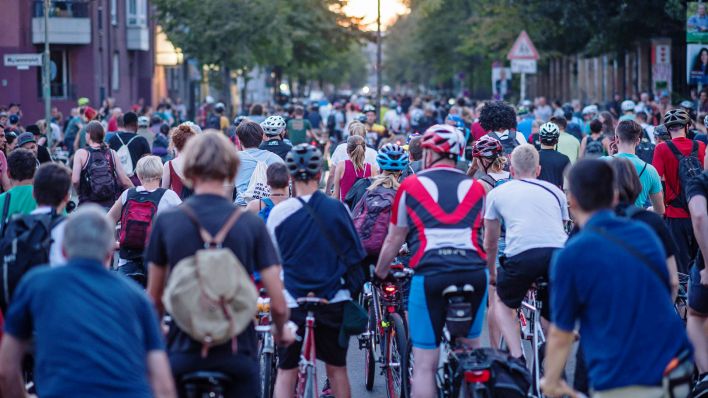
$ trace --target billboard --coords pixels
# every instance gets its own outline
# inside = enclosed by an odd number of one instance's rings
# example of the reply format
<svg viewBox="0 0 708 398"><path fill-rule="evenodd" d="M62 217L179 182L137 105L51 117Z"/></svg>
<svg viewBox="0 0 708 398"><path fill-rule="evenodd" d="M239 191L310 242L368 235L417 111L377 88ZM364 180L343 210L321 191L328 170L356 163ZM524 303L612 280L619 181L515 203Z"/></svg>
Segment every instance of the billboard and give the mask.
<svg viewBox="0 0 708 398"><path fill-rule="evenodd" d="M692 1L687 3L686 14L686 41L687 39L686 70L687 82L692 85L698 85L700 86L708 84L708 5L700 1Z"/></svg>

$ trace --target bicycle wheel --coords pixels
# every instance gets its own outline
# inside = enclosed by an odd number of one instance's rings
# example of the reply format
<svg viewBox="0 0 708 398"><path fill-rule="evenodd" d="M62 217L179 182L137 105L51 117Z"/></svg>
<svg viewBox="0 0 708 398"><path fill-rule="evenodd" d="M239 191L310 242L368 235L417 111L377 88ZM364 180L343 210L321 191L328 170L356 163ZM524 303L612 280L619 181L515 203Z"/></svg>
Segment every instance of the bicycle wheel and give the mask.
<svg viewBox="0 0 708 398"><path fill-rule="evenodd" d="M314 366L307 366L304 377L304 383L305 381L304 389L303 398L319 398L319 393L317 390L317 384L315 378Z"/></svg>
<svg viewBox="0 0 708 398"><path fill-rule="evenodd" d="M369 319L367 331L368 335L368 343L365 350L365 362L364 360L365 368L365 386L367 391L371 391L373 389L375 374L376 363L374 354L375 350L375 338L377 331L373 306L374 305L370 303L368 310L368 315Z"/></svg>
<svg viewBox="0 0 708 398"><path fill-rule="evenodd" d="M409 395L409 387L407 359L407 348L408 340L403 320L399 314L393 313L390 317L391 325L388 329L384 349L386 386L387 396L390 398L407 398Z"/></svg>
<svg viewBox="0 0 708 398"><path fill-rule="evenodd" d="M273 390L275 378L275 368L274 353L262 353L259 355L260 377L260 398L271 398L273 394Z"/></svg>

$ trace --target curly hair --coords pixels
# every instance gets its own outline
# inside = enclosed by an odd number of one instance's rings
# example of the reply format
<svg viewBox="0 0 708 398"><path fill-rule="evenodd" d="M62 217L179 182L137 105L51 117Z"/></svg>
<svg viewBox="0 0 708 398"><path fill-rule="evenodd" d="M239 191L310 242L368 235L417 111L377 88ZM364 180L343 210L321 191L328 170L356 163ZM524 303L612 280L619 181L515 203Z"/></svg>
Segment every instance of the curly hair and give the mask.
<svg viewBox="0 0 708 398"><path fill-rule="evenodd" d="M177 150L181 152L188 140L196 135L193 129L183 123L173 129L170 134L170 138L174 146Z"/></svg>
<svg viewBox="0 0 708 398"><path fill-rule="evenodd" d="M508 104L502 101L492 101L485 104L480 111L479 121L484 130L489 131L501 131L511 129L515 129L517 125L516 114L513 108Z"/></svg>

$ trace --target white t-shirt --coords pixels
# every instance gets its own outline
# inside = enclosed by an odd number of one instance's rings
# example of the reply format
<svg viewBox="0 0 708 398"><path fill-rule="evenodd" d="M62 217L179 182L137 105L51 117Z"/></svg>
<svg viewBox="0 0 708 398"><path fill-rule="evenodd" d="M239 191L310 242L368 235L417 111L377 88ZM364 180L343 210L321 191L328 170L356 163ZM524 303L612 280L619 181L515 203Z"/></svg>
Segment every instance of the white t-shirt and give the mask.
<svg viewBox="0 0 708 398"><path fill-rule="evenodd" d="M53 267L66 264L67 260L63 253L62 249L63 243L66 220L64 219L57 224L51 231L51 237L52 241L49 253L49 265ZM31 215L42 214L46 214L53 210L49 207L43 206L37 208L29 214Z"/></svg>
<svg viewBox="0 0 708 398"><path fill-rule="evenodd" d="M508 258L530 249L539 248L559 248L563 247L567 238L564 228L564 221L569 219L567 200L564 192L554 185L545 181L535 179L511 180L489 191L486 198L485 220L499 220L503 222L506 230L506 247L504 253Z"/></svg>
<svg viewBox="0 0 708 398"><path fill-rule="evenodd" d="M342 143L337 146L330 159L331 165L335 166L341 161L347 160L349 158L346 151L347 145L346 143ZM376 156L377 158L377 151L367 146L365 152L365 162L377 167Z"/></svg>

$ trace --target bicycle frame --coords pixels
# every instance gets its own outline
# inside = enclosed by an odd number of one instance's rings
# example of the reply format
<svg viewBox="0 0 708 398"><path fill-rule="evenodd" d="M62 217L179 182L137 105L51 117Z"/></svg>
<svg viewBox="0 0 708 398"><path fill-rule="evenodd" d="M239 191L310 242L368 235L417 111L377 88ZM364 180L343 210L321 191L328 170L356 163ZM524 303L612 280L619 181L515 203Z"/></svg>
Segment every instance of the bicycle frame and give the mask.
<svg viewBox="0 0 708 398"><path fill-rule="evenodd" d="M543 397L540 388L540 375L541 367L539 359L540 355L539 349L541 344L545 343L545 336L541 326L541 309L542 303L537 298L536 290L533 289L527 294L528 300L523 300L521 309L519 311L519 318L522 334L526 340L530 340L533 352L532 369L534 377L532 388L537 397ZM524 313L524 309L528 311L528 318Z"/></svg>
<svg viewBox="0 0 708 398"><path fill-rule="evenodd" d="M313 311L308 311L305 324L305 330L298 371L297 398L317 398L316 354L315 349L314 325L315 319ZM307 376L309 372L312 377Z"/></svg>

